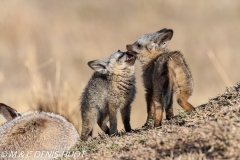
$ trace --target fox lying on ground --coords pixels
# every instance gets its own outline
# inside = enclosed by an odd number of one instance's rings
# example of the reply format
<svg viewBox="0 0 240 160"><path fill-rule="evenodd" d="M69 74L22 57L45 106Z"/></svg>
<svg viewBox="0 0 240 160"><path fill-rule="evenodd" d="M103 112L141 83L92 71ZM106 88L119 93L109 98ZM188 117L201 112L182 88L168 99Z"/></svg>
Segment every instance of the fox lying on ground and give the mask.
<svg viewBox="0 0 240 160"><path fill-rule="evenodd" d="M162 118L164 108L166 111L166 117L169 121L173 115L173 110L172 106L173 100L173 93L176 92L177 96L177 101L179 105L183 108L188 111L193 111L194 107L186 100L192 95L193 89L193 79L190 71L184 59L182 54L178 51L170 51L166 48L168 43L171 39L173 34L173 30L165 28L161 30L154 33L146 34L141 37L133 44L126 46L128 53L133 55L137 57L141 64L143 73L142 75L143 81L146 91L147 110L148 114L146 125L149 120L154 119L154 126L156 127L161 126Z"/></svg>
<svg viewBox="0 0 240 160"><path fill-rule="evenodd" d="M135 57L125 52L118 51L106 59L102 59L88 62L88 64L95 72L88 83L82 95L81 100L82 129L81 140L87 141L89 135L93 134L92 133L93 126L97 123L102 130L107 134L111 135L117 133L117 110L120 109L123 123L124 123L124 127L127 132L131 131L130 120L130 116L131 104L134 99L136 91L135 86L135 69L134 65L135 61ZM110 129L106 124L110 120Z"/></svg>
<svg viewBox="0 0 240 160"><path fill-rule="evenodd" d="M8 158L7 153L20 153L25 151L29 153L29 157L34 156L34 151L56 151L60 152L67 151L76 146L80 142L80 138L78 133L76 129L73 124L68 121L63 117L57 114L48 112L29 111L22 114L18 112L12 108L0 102L0 114L8 121L0 126L0 152L5 153L6 151L6 157L2 159L26 159L27 158L13 157L11 158L11 154L10 154ZM53 157L45 158L46 159L53 159Z"/></svg>

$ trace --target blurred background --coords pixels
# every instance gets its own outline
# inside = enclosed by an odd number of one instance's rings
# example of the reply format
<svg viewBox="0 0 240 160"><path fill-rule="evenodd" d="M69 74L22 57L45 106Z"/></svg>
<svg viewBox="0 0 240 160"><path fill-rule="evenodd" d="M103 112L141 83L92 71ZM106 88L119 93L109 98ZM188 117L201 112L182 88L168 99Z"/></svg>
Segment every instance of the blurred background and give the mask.
<svg viewBox="0 0 240 160"><path fill-rule="evenodd" d="M233 85L240 80L239 70L240 66L240 1L220 1L216 0L208 1L180 1L170 0L152 1L136 0L130 1L124 0L120 1L102 0L98 3L94 1L74 0L65 1L61 0L13 0L9 1L0 1L0 101L22 112L30 110L52 110L64 115L81 131L81 124L79 110L79 98L93 72L87 65L88 61L101 58L105 58L119 49L125 51L125 46L134 42L143 34L157 31L163 28L170 28L174 30L174 35L168 46L169 50L181 50L191 70L194 80L194 91L189 101L195 106L206 103L208 99L224 92L227 86ZM141 75L141 70L139 62L136 63L137 88L136 98L132 106L131 124L133 128L142 126L145 122L147 114ZM177 114L180 108L174 101L175 114ZM123 128L119 117L119 129ZM96 127L95 133L100 129ZM2 117L0 123L4 122Z"/></svg>

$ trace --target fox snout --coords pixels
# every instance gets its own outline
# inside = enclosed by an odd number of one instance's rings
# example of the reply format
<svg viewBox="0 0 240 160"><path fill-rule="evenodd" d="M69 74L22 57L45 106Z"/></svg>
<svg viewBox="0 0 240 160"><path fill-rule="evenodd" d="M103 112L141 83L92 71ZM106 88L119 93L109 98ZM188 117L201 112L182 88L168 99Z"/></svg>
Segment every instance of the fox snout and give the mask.
<svg viewBox="0 0 240 160"><path fill-rule="evenodd" d="M137 57L137 55L138 53L134 51L134 49L133 44L129 45L131 44L127 45L126 44L127 53L136 57Z"/></svg>

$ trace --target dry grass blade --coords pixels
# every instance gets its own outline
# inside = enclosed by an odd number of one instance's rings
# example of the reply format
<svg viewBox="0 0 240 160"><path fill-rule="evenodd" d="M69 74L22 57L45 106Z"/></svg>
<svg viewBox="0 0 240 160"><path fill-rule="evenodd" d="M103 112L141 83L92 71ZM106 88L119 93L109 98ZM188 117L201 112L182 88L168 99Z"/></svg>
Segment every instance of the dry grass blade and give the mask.
<svg viewBox="0 0 240 160"><path fill-rule="evenodd" d="M220 76L224 82L226 86L232 86L233 83L231 81L227 75L219 61L218 62L217 58L212 50L208 50L207 53L208 56L215 68Z"/></svg>

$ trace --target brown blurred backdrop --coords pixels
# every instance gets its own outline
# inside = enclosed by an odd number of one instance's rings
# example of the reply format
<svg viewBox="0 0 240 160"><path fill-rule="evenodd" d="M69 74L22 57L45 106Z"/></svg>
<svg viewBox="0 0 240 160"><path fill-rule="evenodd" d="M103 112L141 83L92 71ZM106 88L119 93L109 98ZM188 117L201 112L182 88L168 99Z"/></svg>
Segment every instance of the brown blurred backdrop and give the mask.
<svg viewBox="0 0 240 160"><path fill-rule="evenodd" d="M36 108L40 105L60 106L59 112L66 115L80 130L79 103L79 97L93 72L87 65L87 61L107 57L119 49L124 51L126 44L132 43L143 34L157 31L166 27L174 30L174 35L167 48L173 50L181 50L184 55L193 75L195 85L193 94L189 101L195 106L207 102L209 98L213 97L223 92L229 83L233 85L240 80L239 70L240 66L240 1L220 1L216 0L210 1L177 1L173 0L155 1L136 0L132 1L125 0L121 1L104 0L98 1L71 0L67 1L61 0L10 0L0 2L0 102L7 104L22 112ZM146 107L141 79L141 73L139 61L136 65L137 87L137 95L132 107L131 123L133 128L142 126L146 119ZM210 49L215 55L214 60L219 62L222 68L217 68L222 72L226 72L228 82L224 82L209 58L207 53ZM174 102L175 114L181 108ZM122 129L122 124L119 118L119 129ZM1 117L0 122L4 122Z"/></svg>

